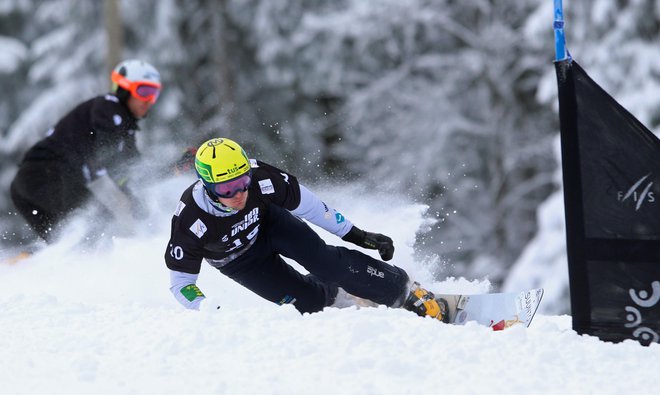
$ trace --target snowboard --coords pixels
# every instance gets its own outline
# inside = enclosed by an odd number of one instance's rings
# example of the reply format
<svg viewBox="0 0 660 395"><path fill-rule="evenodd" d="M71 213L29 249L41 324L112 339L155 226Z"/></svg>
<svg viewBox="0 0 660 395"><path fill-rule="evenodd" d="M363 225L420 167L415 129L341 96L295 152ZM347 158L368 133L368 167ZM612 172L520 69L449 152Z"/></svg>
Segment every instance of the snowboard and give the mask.
<svg viewBox="0 0 660 395"><path fill-rule="evenodd" d="M435 294L436 299L443 298L448 302L449 310L449 324L463 325L469 322L473 321L491 328L495 331L503 330L517 324L529 326L537 310L542 298L544 290L540 288L520 292L465 295L445 294Z"/></svg>

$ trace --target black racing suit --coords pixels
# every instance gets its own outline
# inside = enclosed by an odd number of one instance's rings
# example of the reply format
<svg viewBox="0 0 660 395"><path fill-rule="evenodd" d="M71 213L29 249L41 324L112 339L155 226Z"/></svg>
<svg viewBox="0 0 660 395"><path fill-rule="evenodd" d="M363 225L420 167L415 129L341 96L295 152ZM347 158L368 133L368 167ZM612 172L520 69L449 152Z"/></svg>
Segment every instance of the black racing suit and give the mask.
<svg viewBox="0 0 660 395"><path fill-rule="evenodd" d="M136 146L135 133L138 129L137 120L116 96L109 94L90 99L80 104L67 114L48 132L48 136L37 143L27 152L11 185L11 197L18 211L38 235L48 242L52 242L57 229L61 227L62 221L74 210L86 203L90 196L90 191L85 187L87 183L102 174L107 174L121 187L126 180L128 166L138 158L139 154Z"/></svg>
<svg viewBox="0 0 660 395"><path fill-rule="evenodd" d="M252 179L245 208L232 214L221 210L212 204L200 181L189 187L183 194L172 220L171 237L164 257L171 276L171 290L177 300L187 308L197 308L204 297L195 284L203 258L221 272L267 300L280 304L291 303L301 312L316 312L333 303L340 287L353 295L390 306L397 305L407 289L408 277L404 270L348 248L328 245L305 223L293 214L298 214L342 238L352 226L349 220L329 207L299 183L294 176L262 162L252 160ZM282 256L292 259L309 271L311 275L302 275L283 260Z"/></svg>

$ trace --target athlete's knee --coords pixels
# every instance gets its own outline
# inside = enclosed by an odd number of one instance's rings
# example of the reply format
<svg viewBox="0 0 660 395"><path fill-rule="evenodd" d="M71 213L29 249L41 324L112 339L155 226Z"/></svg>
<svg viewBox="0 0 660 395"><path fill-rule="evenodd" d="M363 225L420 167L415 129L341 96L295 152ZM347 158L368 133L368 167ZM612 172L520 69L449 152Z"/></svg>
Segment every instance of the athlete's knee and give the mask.
<svg viewBox="0 0 660 395"><path fill-rule="evenodd" d="M291 302L294 306L301 314L318 312L331 305L334 303L338 293L338 287L333 284L328 284L323 282L317 277L311 274L306 276L306 280L313 284L314 292L309 293Z"/></svg>

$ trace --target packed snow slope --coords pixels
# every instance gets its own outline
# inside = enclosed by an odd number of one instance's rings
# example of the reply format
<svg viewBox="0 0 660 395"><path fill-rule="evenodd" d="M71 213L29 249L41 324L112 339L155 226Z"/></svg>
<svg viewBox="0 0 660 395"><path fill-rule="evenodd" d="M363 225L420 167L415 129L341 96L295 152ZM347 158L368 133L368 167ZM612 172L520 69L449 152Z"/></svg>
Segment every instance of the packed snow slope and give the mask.
<svg viewBox="0 0 660 395"><path fill-rule="evenodd" d="M310 315L299 315L292 306L279 307L257 298L204 263L198 284L209 298L203 311L184 311L168 293L168 273L163 262L170 217L189 178L168 181L153 193L152 217L134 238L115 239L114 248L92 252L76 252L74 234L15 265L0 264L0 371L1 393L11 394L393 394L473 394L496 393L531 394L656 394L660 344L644 347L630 341L612 345L587 336L578 336L571 328L570 316L538 316L529 328L515 327L499 333L474 324L458 327L418 317L406 311L385 308L333 309ZM352 192L348 189L324 188L316 192L361 227L393 236L397 250L393 261L433 291L473 293L489 292L488 279L432 281L431 272L442 272L435 261L415 262L412 246L415 231L425 225L424 207L386 196ZM320 232L329 243L341 244L339 238Z"/></svg>

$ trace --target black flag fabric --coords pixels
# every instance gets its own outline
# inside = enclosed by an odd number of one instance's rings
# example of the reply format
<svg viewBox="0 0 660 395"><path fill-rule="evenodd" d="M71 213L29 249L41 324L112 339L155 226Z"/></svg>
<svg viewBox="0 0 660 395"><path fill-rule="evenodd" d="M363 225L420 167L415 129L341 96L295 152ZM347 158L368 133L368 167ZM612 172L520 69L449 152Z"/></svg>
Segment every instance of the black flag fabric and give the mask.
<svg viewBox="0 0 660 395"><path fill-rule="evenodd" d="M603 340L616 342L628 339L634 339L645 345L660 341L660 140L591 79L575 61L571 58L555 62L559 92L562 162L571 302L573 327L578 333L597 336Z"/></svg>

